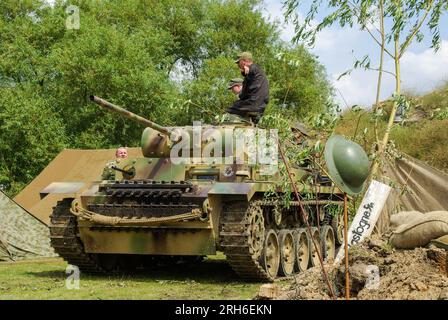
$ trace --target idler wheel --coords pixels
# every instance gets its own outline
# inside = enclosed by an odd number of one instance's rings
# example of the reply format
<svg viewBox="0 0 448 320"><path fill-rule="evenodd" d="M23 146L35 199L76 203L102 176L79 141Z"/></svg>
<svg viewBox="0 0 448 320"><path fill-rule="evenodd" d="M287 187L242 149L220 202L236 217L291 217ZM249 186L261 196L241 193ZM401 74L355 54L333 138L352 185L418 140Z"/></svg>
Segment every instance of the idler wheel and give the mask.
<svg viewBox="0 0 448 320"><path fill-rule="evenodd" d="M294 237L292 232L288 230L280 230L278 234L279 241L280 247L280 267L279 274L285 276L290 276L294 273L295 259L296 259Z"/></svg>

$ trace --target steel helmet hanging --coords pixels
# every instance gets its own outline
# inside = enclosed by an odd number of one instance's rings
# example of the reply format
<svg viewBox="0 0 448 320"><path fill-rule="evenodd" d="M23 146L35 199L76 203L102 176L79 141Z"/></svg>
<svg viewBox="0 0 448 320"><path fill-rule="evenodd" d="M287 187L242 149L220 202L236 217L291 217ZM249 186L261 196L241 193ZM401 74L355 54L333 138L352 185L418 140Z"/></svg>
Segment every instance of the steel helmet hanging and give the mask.
<svg viewBox="0 0 448 320"><path fill-rule="evenodd" d="M369 172L369 162L367 154L360 145L339 135L333 135L327 142L325 148L325 160L329 171L328 173L337 186L346 193L353 196L362 192L366 180Z"/></svg>

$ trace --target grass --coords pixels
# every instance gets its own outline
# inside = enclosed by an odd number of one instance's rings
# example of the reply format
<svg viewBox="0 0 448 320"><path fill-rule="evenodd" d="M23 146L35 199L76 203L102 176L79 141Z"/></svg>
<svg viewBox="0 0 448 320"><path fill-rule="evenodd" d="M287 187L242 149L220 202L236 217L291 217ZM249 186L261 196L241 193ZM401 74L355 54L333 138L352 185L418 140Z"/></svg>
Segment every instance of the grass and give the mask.
<svg viewBox="0 0 448 320"><path fill-rule="evenodd" d="M0 300L14 299L70 299L74 300L87 299L137 299L160 300L175 300L179 299L194 300L206 299L217 300L225 300L236 299L241 300L252 299L258 292L261 283L249 283L241 281L225 262L223 255L205 259L202 263L187 265L179 265L160 267L128 274L104 275L95 275L81 274L79 290L66 288L66 277L65 270L67 263L57 259L37 261L8 263L0 263Z"/></svg>

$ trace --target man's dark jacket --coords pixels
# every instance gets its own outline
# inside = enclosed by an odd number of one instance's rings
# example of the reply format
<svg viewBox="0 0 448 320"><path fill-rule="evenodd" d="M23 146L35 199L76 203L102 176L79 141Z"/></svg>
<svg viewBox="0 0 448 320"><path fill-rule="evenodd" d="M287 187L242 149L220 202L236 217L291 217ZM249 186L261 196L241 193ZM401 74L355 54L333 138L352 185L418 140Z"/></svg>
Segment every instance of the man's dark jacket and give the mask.
<svg viewBox="0 0 448 320"><path fill-rule="evenodd" d="M249 72L246 76L243 74L244 78L242 90L239 96L240 99L235 102L227 111L228 113L246 116L248 112L258 112L262 115L265 108L269 101L269 83L263 70L256 64L249 65Z"/></svg>

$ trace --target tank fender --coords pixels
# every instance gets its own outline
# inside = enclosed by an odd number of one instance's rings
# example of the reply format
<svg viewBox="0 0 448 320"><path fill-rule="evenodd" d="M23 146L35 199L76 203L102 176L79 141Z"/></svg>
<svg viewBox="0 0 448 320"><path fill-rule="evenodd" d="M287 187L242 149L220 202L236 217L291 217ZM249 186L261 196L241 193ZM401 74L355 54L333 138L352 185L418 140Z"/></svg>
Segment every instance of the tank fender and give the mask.
<svg viewBox="0 0 448 320"><path fill-rule="evenodd" d="M212 188L209 190L208 195L213 196L238 196L246 198L249 201L252 197L256 191L256 183L230 183L228 182L222 183L218 183L214 184Z"/></svg>
<svg viewBox="0 0 448 320"><path fill-rule="evenodd" d="M39 192L41 199L42 199L48 195L51 194L74 194L81 190L85 185L85 183L81 182L53 182L42 190Z"/></svg>

